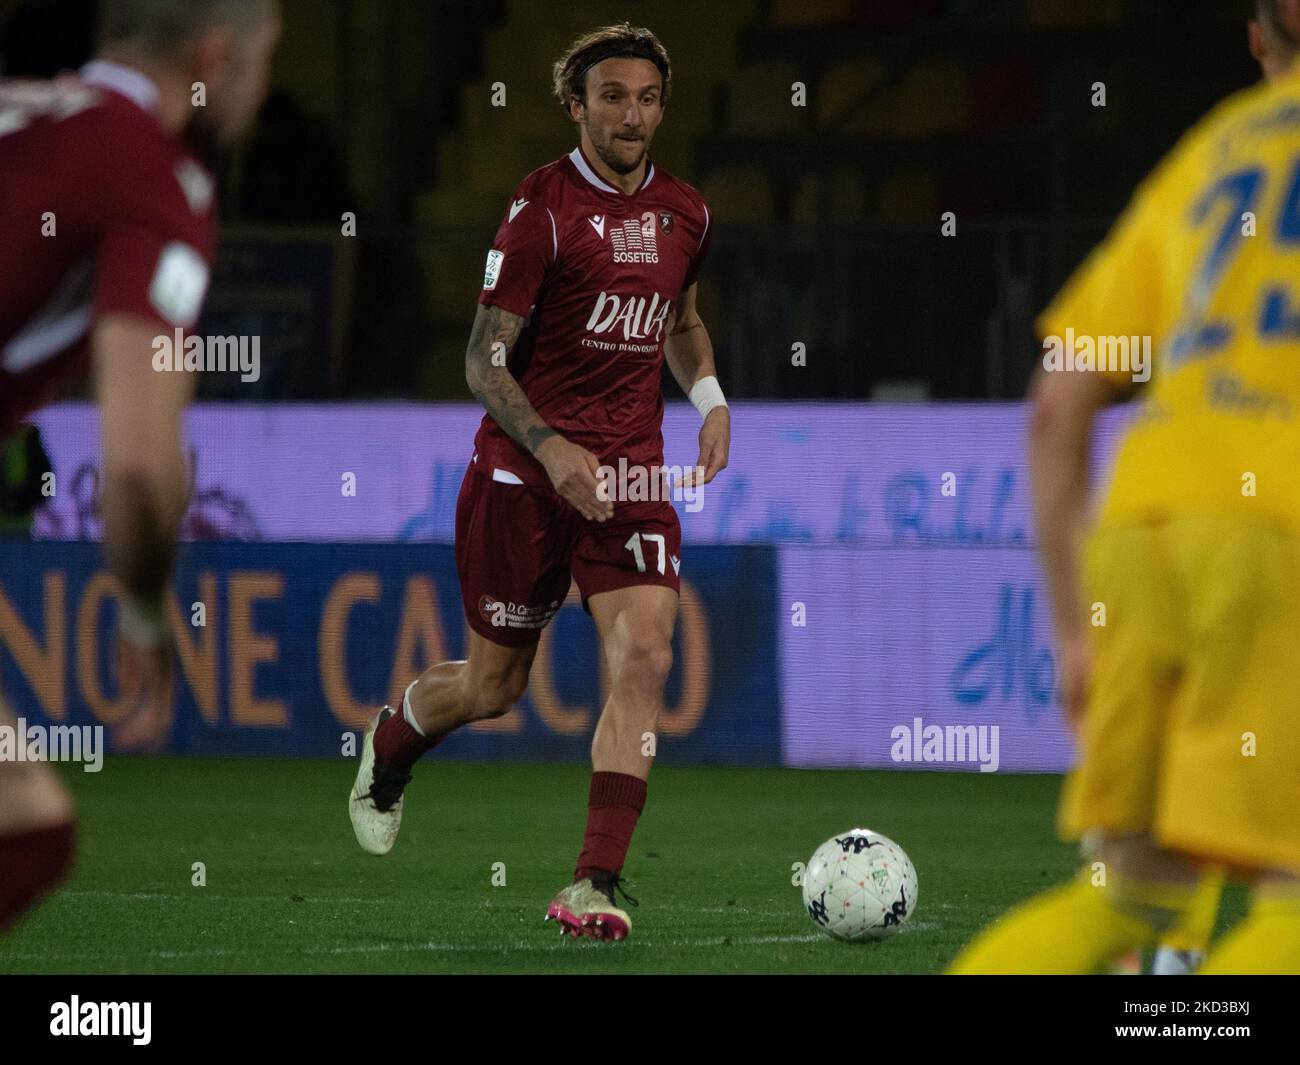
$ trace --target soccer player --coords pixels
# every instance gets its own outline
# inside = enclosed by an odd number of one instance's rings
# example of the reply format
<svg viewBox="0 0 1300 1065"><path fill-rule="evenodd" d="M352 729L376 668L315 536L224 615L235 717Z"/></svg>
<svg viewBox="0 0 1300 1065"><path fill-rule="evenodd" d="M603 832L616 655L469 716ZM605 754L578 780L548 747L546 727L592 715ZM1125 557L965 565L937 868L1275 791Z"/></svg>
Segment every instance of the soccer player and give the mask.
<svg viewBox="0 0 1300 1065"><path fill-rule="evenodd" d="M270 57L280 28L275 0L105 0L101 12L98 56L78 73L46 82L0 82L0 421L0 440L15 432L22 418L56 398L92 368L102 415L105 537L109 563L124 592L120 645L123 685L137 698L136 711L114 734L119 746L156 746L170 725L172 666L164 608L176 533L189 497L180 418L195 385L191 374L153 372L153 339L195 324L205 296L215 237L213 178L186 146L187 134L212 146L228 141L250 126L266 90ZM54 774L42 763L0 761L0 930L63 877L71 860L75 825L74 805ZM13 727L13 715L0 704L0 724ZM192 102L199 82L207 93L203 107Z"/></svg>
<svg viewBox="0 0 1300 1065"><path fill-rule="evenodd" d="M613 895L645 796L651 761L643 752L662 706L677 608L681 555L679 522L668 499L620 498L599 467L639 469L655 480L663 461L661 369L664 359L703 417L696 474L706 484L727 464L731 419L716 378L710 340L696 309L696 279L709 241L709 212L699 192L655 166L647 154L670 94L670 57L652 32L622 23L581 36L554 66L555 95L578 128L579 144L567 155L527 176L514 194L487 258L484 283L466 357L466 382L486 410L457 503L456 556L469 632L467 661L436 664L408 687L400 711L385 708L370 721L349 806L357 840L369 853L387 854L397 836L405 788L415 761L460 725L504 714L523 694L541 632L563 603L573 578L596 625L613 687L594 732L587 829L571 883L556 896L545 914L575 938L622 939L632 923Z"/></svg>
<svg viewBox="0 0 1300 1065"><path fill-rule="evenodd" d="M1204 863L1219 863L1252 884L1250 914L1208 955L1202 973L1300 973L1300 726L1295 713L1300 686L1300 492L1300 288L1294 281L1300 260L1300 0L1262 0L1252 40L1269 81L1226 100L1194 129L1144 184L1116 228L1038 323L1042 336L1151 337L1156 358L1143 410L1122 446L1103 505L1079 553L1085 519L1087 458L1094 416L1133 383L1127 368L1038 374L1034 390L1031 449L1036 516L1061 653L1063 701L1081 737L1081 761L1066 783L1058 823L1065 836L1101 831L1100 863L1074 883L1026 903L975 941L951 966L956 973L1087 972L1189 920L1203 888Z"/></svg>

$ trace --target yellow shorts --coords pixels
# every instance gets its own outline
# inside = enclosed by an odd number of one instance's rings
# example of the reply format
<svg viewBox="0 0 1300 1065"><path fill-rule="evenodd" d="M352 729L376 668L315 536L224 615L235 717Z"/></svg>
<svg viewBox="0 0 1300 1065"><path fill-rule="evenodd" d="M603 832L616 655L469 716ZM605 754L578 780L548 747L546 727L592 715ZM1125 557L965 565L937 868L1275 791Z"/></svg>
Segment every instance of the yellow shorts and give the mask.
<svg viewBox="0 0 1300 1065"><path fill-rule="evenodd" d="M1066 781L1057 825L1066 839L1096 828L1115 834L1149 832L1163 846L1240 868L1300 870L1300 540L1279 528L1208 516L1184 516L1150 524L1106 528L1094 532L1086 545L1084 571L1085 605L1105 604L1105 625L1091 627L1093 663L1079 764Z"/></svg>

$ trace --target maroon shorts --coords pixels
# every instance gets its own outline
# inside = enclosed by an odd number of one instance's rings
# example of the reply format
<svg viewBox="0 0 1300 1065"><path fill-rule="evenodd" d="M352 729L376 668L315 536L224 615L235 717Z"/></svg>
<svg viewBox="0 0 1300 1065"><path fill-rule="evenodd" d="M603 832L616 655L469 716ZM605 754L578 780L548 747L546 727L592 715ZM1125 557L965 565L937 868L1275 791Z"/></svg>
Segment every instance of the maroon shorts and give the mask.
<svg viewBox="0 0 1300 1065"><path fill-rule="evenodd" d="M493 478L493 471L471 461L461 487L456 510L455 553L464 606L470 628L490 641L510 647L531 644L565 601L572 581L576 581L585 610L591 595L635 585L659 585L679 591L681 532L677 515L669 501L615 502L613 519L600 523L586 519L549 487L542 490Z"/></svg>

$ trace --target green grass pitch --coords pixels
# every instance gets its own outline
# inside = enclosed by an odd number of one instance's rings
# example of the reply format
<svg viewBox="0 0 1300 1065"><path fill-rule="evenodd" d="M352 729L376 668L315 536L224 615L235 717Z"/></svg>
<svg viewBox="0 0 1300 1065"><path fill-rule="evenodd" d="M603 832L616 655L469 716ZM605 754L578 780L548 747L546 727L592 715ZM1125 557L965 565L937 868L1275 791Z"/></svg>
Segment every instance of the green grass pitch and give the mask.
<svg viewBox="0 0 1300 1065"><path fill-rule="evenodd" d="M78 866L69 882L0 942L0 973L426 973L430 972L693 973L934 973L982 924L1013 903L1072 874L1077 853L1051 833L1059 777L953 773L655 768L648 799L624 872L639 902L630 939L618 944L566 940L542 918L549 898L567 882L582 837L589 770L578 765L420 763L408 794L401 837L390 856L374 859L356 847L345 809L356 762L174 758L111 758L98 775L63 766L81 811ZM860 824L892 836L908 850L919 872L920 901L910 926L883 944L840 944L817 932L804 913L791 870L832 834ZM1220 923L1241 916L1242 893L1230 889ZM195 862L204 862L207 886L192 886ZM493 886L494 863L504 863L505 885Z"/></svg>

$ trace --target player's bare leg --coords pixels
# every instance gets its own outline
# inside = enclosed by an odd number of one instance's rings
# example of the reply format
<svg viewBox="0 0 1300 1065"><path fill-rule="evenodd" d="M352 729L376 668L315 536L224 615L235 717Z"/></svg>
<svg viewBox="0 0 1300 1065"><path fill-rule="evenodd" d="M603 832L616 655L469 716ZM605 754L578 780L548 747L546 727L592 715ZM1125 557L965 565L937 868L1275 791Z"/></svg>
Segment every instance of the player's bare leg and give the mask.
<svg viewBox="0 0 1300 1065"><path fill-rule="evenodd" d="M522 647L512 647L494 643L470 629L468 660L443 662L429 668L406 693L417 728L427 736L444 736L465 724L503 715L520 699L526 689L531 666L537 650L537 641Z"/></svg>
<svg viewBox="0 0 1300 1065"><path fill-rule="evenodd" d="M370 721L364 735L357 776L349 800L350 816L358 842L369 853L380 855L390 852L400 828L405 789L416 761L451 732L465 724L502 715L523 695L537 647L536 640L520 648L495 644L470 629L468 659L440 663L430 668L408 687L400 708L383 707Z"/></svg>
<svg viewBox="0 0 1300 1065"><path fill-rule="evenodd" d="M623 773L647 781L654 756L645 753L647 735L653 735L663 704L664 688L673 662L672 639L678 608L678 594L670 588L644 584L592 596L588 604L598 629L611 681L611 693L596 726L591 749L594 771Z"/></svg>
<svg viewBox="0 0 1300 1065"><path fill-rule="evenodd" d="M598 722L592 744L593 773L586 834L572 882L550 904L546 918L560 921L562 933L614 940L625 938L631 927L630 915L614 904L614 893L635 826L645 802L646 784L653 760L654 736L672 661L672 637L678 606L678 593L664 586L641 585L593 595L587 603L598 628L612 689Z"/></svg>
<svg viewBox="0 0 1300 1065"><path fill-rule="evenodd" d="M6 929L16 918L62 878L71 863L75 825L74 807L71 799L56 775L46 763L37 762L0 761L0 931ZM14 718L0 702L0 726L15 728Z"/></svg>

